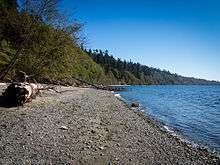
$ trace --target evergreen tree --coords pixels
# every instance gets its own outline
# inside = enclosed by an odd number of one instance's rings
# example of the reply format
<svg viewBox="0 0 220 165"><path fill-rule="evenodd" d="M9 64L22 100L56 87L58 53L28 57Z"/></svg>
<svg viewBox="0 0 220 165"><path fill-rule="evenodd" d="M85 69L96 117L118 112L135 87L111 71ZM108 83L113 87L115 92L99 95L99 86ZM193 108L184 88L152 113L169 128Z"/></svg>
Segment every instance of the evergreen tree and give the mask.
<svg viewBox="0 0 220 165"><path fill-rule="evenodd" d="M102 66L108 78L108 83L121 84L142 84L146 85L159 84L200 84L211 83L207 81L191 78L183 77L176 74L172 74L168 71L164 70L162 71L159 69L153 68L143 65L139 63L134 63L130 60L129 62L125 60L123 62L120 58L116 59L111 55L110 56L108 51L94 50L93 52L90 50L86 52L93 58L93 60ZM214 84L217 82L213 82Z"/></svg>

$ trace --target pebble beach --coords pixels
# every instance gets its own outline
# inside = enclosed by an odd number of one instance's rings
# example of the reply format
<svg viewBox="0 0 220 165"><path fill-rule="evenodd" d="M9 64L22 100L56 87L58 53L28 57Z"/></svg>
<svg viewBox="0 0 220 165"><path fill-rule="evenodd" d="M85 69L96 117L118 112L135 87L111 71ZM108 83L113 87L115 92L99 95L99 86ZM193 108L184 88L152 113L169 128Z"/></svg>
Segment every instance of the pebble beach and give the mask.
<svg viewBox="0 0 220 165"><path fill-rule="evenodd" d="M204 149L194 147L184 142L161 129L160 125L149 117L140 112L136 112L129 107L122 101L116 97L109 91L92 89L93 88L65 87L57 86L56 91L52 90L43 90L38 97L22 107L12 107L10 108L0 107L0 164L55 164L88 165L129 164L135 165L150 164L220 164L219 156L211 153ZM4 85L0 85L1 92L7 87Z"/></svg>

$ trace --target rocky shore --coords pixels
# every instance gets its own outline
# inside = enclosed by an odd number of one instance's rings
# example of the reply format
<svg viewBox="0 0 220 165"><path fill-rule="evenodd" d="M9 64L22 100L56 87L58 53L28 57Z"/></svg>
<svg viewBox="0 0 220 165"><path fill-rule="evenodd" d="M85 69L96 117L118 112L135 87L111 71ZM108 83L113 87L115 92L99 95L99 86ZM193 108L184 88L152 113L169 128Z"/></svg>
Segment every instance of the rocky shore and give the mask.
<svg viewBox="0 0 220 165"><path fill-rule="evenodd" d="M88 88L64 87L56 87L56 92L52 90L43 91L36 99L22 107L12 107L10 108L0 107L0 164L71 164L75 165L92 164L98 164L102 165L113 164L190 164L220 164L220 159L207 151L198 148L194 148L181 141L162 130L159 127L154 121L140 113L135 112L129 108L126 104L118 99L109 91L99 90ZM6 85L0 85L1 93Z"/></svg>

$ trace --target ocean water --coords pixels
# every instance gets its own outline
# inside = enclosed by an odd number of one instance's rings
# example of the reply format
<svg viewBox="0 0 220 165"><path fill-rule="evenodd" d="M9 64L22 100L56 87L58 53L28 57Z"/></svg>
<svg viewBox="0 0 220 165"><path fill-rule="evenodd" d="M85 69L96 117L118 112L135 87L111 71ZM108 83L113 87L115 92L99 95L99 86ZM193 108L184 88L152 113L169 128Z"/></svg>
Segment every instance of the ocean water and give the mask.
<svg viewBox="0 0 220 165"><path fill-rule="evenodd" d="M128 90L120 92L116 92L124 99L129 103L137 101L141 104L141 107L147 114L163 123L165 128L167 128L186 140L204 147L207 147L213 151L220 152L220 86L204 86L194 85L190 86L182 85L162 85L160 86L130 86L124 87Z"/></svg>

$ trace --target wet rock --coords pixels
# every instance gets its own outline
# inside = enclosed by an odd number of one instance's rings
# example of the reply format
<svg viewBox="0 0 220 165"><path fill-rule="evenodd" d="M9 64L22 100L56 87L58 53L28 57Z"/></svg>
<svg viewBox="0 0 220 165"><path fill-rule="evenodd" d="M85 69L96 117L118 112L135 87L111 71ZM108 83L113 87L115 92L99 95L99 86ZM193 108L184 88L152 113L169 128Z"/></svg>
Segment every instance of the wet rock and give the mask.
<svg viewBox="0 0 220 165"><path fill-rule="evenodd" d="M131 107L139 107L141 105L137 102L133 102L131 105Z"/></svg>

